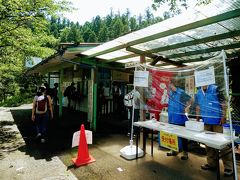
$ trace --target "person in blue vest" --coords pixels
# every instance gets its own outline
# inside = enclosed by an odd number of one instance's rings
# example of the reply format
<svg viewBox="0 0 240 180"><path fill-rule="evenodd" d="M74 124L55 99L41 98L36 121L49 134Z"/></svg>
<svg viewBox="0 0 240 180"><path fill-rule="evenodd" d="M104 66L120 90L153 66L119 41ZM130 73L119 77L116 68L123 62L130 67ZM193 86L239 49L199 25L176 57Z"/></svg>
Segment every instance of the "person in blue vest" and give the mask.
<svg viewBox="0 0 240 180"><path fill-rule="evenodd" d="M201 116L204 123L204 128L206 131L210 131L222 133L223 132L223 128L222 126L225 122L225 115L226 111L224 95L220 92L218 87L215 85L207 85L199 88L196 95L196 114L198 122ZM206 146L207 158L207 164L202 165L201 168L204 170L212 170L216 169L217 151L216 149ZM224 174L225 176L229 176L233 174L232 161L232 153L230 153L222 157L223 162L224 166ZM229 148L225 148L220 152L224 154L225 151L230 149Z"/></svg>
<svg viewBox="0 0 240 180"><path fill-rule="evenodd" d="M181 126L185 126L185 121L189 120L187 119L189 118L185 115L187 114L191 105L192 99L184 90L178 87L178 85L180 80L179 78L175 78L170 81L169 86L170 90L168 106L168 120L170 124L180 125ZM183 138L181 138L182 142L183 155L181 157L182 160L187 160L188 158L188 140ZM167 152L167 156L176 156L178 152L174 151L169 151L171 152Z"/></svg>

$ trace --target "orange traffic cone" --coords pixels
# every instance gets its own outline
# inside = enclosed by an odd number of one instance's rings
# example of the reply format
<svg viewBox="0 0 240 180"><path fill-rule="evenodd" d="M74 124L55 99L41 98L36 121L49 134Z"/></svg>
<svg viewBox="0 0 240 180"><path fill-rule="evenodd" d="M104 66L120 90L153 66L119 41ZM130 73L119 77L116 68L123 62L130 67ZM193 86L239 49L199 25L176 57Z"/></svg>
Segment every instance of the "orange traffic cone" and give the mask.
<svg viewBox="0 0 240 180"><path fill-rule="evenodd" d="M72 160L73 162L76 166L80 166L88 164L97 161L90 155L89 155L87 142L86 140L85 129L83 124L81 125L80 134L78 150L78 154L77 158L73 158Z"/></svg>

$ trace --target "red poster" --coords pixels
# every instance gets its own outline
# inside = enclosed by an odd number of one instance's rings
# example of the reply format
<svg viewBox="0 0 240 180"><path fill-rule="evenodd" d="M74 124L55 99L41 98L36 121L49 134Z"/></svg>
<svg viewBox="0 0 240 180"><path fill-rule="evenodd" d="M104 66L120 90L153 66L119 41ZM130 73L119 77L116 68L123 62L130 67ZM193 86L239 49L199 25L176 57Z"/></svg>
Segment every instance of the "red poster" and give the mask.
<svg viewBox="0 0 240 180"><path fill-rule="evenodd" d="M148 99L147 102L149 112L154 114L156 119L159 120L159 114L163 108L168 106L168 102L169 96L168 98L169 92L169 90L168 85L173 75L171 72L168 72L156 70L151 70L149 71L152 79L151 94L151 98Z"/></svg>

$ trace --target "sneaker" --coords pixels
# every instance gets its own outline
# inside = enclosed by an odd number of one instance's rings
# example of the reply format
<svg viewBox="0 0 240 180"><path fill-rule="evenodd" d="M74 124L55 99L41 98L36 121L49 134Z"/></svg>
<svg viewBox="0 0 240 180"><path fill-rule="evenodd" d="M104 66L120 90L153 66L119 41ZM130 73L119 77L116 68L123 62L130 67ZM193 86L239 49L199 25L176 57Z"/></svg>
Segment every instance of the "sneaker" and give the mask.
<svg viewBox="0 0 240 180"><path fill-rule="evenodd" d="M176 156L178 153L174 151L170 151L169 153L168 151L166 155L169 156Z"/></svg>
<svg viewBox="0 0 240 180"><path fill-rule="evenodd" d="M41 143L45 143L45 139L42 138L41 141Z"/></svg>
<svg viewBox="0 0 240 180"><path fill-rule="evenodd" d="M224 176L229 176L233 175L233 170L227 169L225 169L224 172Z"/></svg>
<svg viewBox="0 0 240 180"><path fill-rule="evenodd" d="M181 160L187 160L188 158L188 153L187 152L183 152L183 155L181 156Z"/></svg>
<svg viewBox="0 0 240 180"><path fill-rule="evenodd" d="M209 164L205 164L201 166L201 169L206 170L215 170L216 168L209 165Z"/></svg>
<svg viewBox="0 0 240 180"><path fill-rule="evenodd" d="M128 138L130 135L130 133L127 133Z"/></svg>

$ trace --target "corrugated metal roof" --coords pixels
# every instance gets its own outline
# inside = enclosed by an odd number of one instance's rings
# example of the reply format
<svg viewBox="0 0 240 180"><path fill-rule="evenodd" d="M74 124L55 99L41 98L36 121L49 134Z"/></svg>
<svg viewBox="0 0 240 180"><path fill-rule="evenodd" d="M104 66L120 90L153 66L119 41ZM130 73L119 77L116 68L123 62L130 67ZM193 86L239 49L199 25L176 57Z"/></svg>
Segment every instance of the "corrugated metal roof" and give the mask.
<svg viewBox="0 0 240 180"><path fill-rule="evenodd" d="M82 54L90 57L94 57L105 60L105 62L112 62L114 61L124 63L139 60L139 55L134 49L139 50L147 55L149 53L169 59L173 61L184 61L195 62L213 56L218 51L225 50L229 53L239 52L240 44L239 38L240 34L240 1L224 0L213 0L213 2L206 6L197 6L180 15L155 24L145 28L120 37L84 52Z"/></svg>

